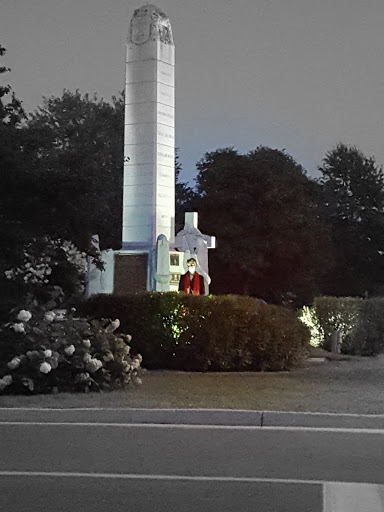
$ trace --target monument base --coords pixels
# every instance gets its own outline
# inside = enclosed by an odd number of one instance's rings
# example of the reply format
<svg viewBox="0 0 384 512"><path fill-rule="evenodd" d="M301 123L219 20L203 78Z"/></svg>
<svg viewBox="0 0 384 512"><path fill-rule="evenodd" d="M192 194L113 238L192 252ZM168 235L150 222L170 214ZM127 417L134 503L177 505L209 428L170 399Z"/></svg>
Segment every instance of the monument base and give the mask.
<svg viewBox="0 0 384 512"><path fill-rule="evenodd" d="M215 238L204 235L197 229L197 212L186 212L185 217L185 227L176 237L175 244L171 246L165 235L159 235L156 245L153 249L147 247L125 247L119 251L106 250L100 253L104 267L103 271L97 269L95 265L88 261L86 285L86 298L98 294L112 294L116 295L137 294L148 292L166 292L170 291L177 292L181 275L187 272L187 261L190 257L194 257L198 263L197 272L205 278L205 294L209 293L210 279L208 273L208 249L215 248ZM94 247L98 249L98 237L94 236Z"/></svg>

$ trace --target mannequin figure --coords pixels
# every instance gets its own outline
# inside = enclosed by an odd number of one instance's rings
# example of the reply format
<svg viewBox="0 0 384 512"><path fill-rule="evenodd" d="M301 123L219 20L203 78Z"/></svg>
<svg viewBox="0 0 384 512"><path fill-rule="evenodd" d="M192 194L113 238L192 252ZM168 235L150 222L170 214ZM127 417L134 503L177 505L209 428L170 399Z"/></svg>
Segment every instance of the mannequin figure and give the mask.
<svg viewBox="0 0 384 512"><path fill-rule="evenodd" d="M197 263L194 258L190 258L187 260L188 272L182 275L179 284L179 292L183 292L187 294L194 295L205 295L205 290L204 279L202 275L198 274L196 271Z"/></svg>

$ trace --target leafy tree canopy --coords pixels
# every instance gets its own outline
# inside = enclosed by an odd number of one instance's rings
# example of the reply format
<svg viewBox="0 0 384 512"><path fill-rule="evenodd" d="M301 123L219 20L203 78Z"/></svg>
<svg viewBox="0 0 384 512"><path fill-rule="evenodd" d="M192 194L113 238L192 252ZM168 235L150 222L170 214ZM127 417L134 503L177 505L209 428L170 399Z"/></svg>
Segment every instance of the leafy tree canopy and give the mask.
<svg viewBox="0 0 384 512"><path fill-rule="evenodd" d="M82 249L87 249L91 234L99 234L103 247L120 247L120 242L122 195L124 103L122 98L113 98L111 103L87 94L82 96L78 90L74 94L65 89L61 97L44 98L42 107L33 113L27 123L28 133L25 149L30 158L29 169L36 179L37 188L33 192L30 206L35 226L39 225L42 233L72 240Z"/></svg>
<svg viewBox="0 0 384 512"><path fill-rule="evenodd" d="M28 230L19 216L20 198L24 193L20 190L25 185L27 189L29 184L25 182L25 160L22 151L23 129L26 116L21 103L16 97L10 86L5 81L6 74L11 70L7 66L0 64L0 71L0 197L0 238L2 242L2 251L0 257L0 272L3 267L2 263L10 260L14 262L16 249L28 238ZM5 56L6 50L0 45L0 61Z"/></svg>
<svg viewBox="0 0 384 512"><path fill-rule="evenodd" d="M326 155L320 168L323 176L320 181L323 189L323 200L328 221L332 228L333 245L335 254L335 265L328 273L325 293L337 295L354 295L375 294L384 290L383 284L384 266L384 175L382 169L376 163L374 157L366 157L358 148L340 143Z"/></svg>
<svg viewBox="0 0 384 512"><path fill-rule="evenodd" d="M196 193L187 184L180 181L180 174L182 167L180 160L179 153L179 148L176 148L175 155L175 215L176 219L175 226L176 233L181 230L184 226L184 215L186 211L193 211L193 204L196 197Z"/></svg>
<svg viewBox="0 0 384 512"><path fill-rule="evenodd" d="M307 177L305 171L291 156L279 150L261 146L243 156L232 148L221 149L206 154L198 164L197 189L199 195L198 206L202 229L217 236L218 248L210 253L210 270L213 280L211 290L217 293L245 293L278 303L292 298L295 303L309 301L317 291L322 271L329 254L329 241L326 228L321 221L317 203L318 185Z"/></svg>

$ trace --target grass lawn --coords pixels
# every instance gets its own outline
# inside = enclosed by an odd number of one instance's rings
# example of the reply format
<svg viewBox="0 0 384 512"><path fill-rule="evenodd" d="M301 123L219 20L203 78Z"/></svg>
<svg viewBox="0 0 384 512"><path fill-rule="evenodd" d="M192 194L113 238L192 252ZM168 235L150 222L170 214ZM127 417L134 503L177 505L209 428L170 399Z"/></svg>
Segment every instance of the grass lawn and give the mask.
<svg viewBox="0 0 384 512"><path fill-rule="evenodd" d="M268 373L201 373L158 371L144 372L142 376L143 384L137 388L133 387L126 390L106 393L45 395L35 396L0 396L0 407L43 407L56 408L93 407L111 408L128 407L161 408L221 408L259 410L275 410L372 414L384 414L384 355L374 358L356 358L311 364L290 372Z"/></svg>

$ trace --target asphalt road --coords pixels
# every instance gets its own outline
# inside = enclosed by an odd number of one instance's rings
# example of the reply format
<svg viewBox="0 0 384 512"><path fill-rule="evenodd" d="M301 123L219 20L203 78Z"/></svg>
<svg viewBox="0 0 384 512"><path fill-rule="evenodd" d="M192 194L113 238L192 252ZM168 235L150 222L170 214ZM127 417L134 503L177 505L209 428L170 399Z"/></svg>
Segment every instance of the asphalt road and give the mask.
<svg viewBox="0 0 384 512"><path fill-rule="evenodd" d="M378 512L384 510L384 430L355 428L260 426L237 424L233 419L227 425L203 424L172 423L174 417L171 412L163 412L162 423L124 423L124 414L107 423L103 412L88 414L94 418L86 423L86 411L41 414L34 412L15 410L11 413L0 409L0 511L14 512L25 511L92 511L119 510L183 512L232 511L356 512ZM168 415L170 422L164 423L164 414Z"/></svg>

